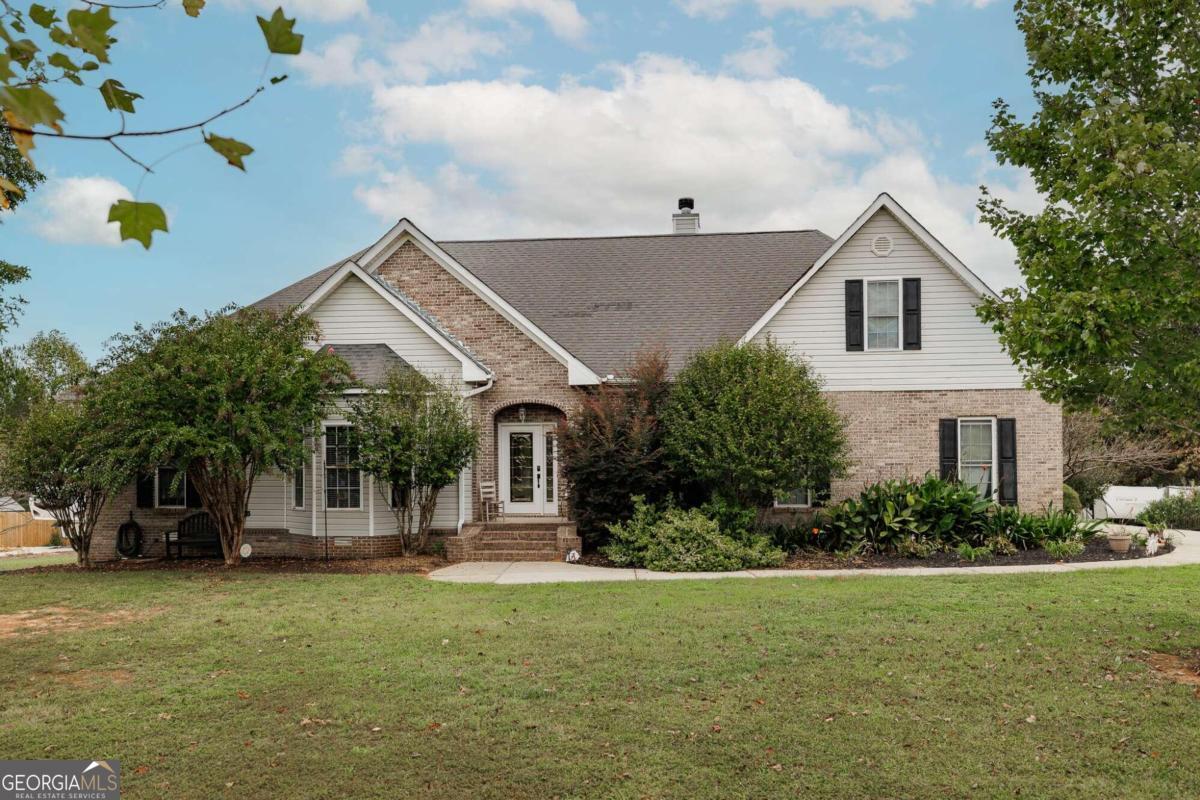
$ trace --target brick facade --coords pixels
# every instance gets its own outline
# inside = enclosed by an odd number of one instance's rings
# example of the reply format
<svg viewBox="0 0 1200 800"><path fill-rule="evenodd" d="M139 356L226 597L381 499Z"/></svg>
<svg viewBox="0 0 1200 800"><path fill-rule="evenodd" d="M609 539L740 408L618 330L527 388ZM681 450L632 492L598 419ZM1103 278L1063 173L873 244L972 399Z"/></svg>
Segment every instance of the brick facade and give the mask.
<svg viewBox="0 0 1200 800"><path fill-rule="evenodd" d="M470 289L445 270L412 241L406 241L380 265L376 273L426 309L470 348L495 375L494 385L487 391L473 398L473 412L480 430L480 448L472 475L471 504L478 516L478 481L498 481L497 415L520 406L550 408L563 417L570 414L579 402L579 390L569 386L567 367L511 323ZM567 493L560 480L560 504Z"/></svg>
<svg viewBox="0 0 1200 800"><path fill-rule="evenodd" d="M851 475L831 485L832 499L840 499L856 494L865 484L906 476L919 477L939 470L938 422L940 418L975 417L1012 417L1016 419L1017 449L1018 503L1023 510L1038 511L1050 504L1062 508L1062 420L1060 407L1045 402L1037 393L1021 389L872 392L831 392L827 394L845 420L852 464Z"/></svg>

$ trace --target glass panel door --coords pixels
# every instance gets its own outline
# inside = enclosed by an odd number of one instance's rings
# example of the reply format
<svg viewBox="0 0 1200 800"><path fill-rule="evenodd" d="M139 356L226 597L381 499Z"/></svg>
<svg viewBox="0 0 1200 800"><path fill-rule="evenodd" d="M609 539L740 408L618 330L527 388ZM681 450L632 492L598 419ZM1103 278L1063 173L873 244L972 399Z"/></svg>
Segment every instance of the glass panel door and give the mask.
<svg viewBox="0 0 1200 800"><path fill-rule="evenodd" d="M531 503L535 500L534 483L534 437L531 431L512 431L508 433L509 467L509 493L508 502L513 503Z"/></svg>

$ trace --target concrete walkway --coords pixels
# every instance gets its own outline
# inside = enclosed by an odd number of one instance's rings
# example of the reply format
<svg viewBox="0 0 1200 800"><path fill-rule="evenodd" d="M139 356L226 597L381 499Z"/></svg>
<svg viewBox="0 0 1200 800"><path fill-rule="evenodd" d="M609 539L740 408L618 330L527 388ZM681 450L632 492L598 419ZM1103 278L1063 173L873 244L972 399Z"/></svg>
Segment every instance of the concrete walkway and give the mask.
<svg viewBox="0 0 1200 800"><path fill-rule="evenodd" d="M428 575L431 580L459 583L527 584L620 581L705 580L713 579L798 577L811 578L886 576L937 576L1027 573L1060 573L1095 569L1168 567L1200 563L1200 531L1170 531L1176 546L1172 552L1164 555L1128 561L1102 561L1025 565L953 567L911 567L864 569L783 569L722 572L666 573L642 569L584 566L554 562L463 562L433 571Z"/></svg>

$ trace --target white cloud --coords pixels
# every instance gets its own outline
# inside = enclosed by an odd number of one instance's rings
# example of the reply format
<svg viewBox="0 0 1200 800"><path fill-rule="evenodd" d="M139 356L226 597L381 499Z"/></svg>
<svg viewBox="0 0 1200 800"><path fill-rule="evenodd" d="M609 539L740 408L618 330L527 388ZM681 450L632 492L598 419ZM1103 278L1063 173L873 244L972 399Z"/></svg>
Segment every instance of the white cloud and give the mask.
<svg viewBox="0 0 1200 800"><path fill-rule="evenodd" d="M887 68L907 58L911 53L906 37L896 34L889 38L867 32L862 26L862 19L855 13L848 22L828 26L824 32L822 43L824 49L842 52L849 61L875 68Z"/></svg>
<svg viewBox="0 0 1200 800"><path fill-rule="evenodd" d="M52 178L35 195L39 213L32 229L40 236L55 243L105 245L114 246L120 244L119 229L116 223L107 223L110 206L119 199L132 199L132 194L125 186L113 179L101 176Z"/></svg>
<svg viewBox="0 0 1200 800"><path fill-rule="evenodd" d="M746 46L742 49L724 56L723 63L726 68L748 77L757 78L767 78L776 76L787 57L787 53L775 43L773 29L766 28L750 33L747 37Z"/></svg>
<svg viewBox="0 0 1200 800"><path fill-rule="evenodd" d="M467 0L467 9L473 14L485 16L507 16L517 12L524 12L540 16L558 37L577 41L587 33L588 21L579 11L573 0Z"/></svg>
<svg viewBox="0 0 1200 800"><path fill-rule="evenodd" d="M279 0L219 0L225 5L236 8L244 8L249 7L270 13L277 7L282 6L286 14L301 21L338 22L355 17L366 17L369 13L368 0L283 0L282 4Z"/></svg>
<svg viewBox="0 0 1200 800"><path fill-rule="evenodd" d="M681 60L649 55L611 69L612 80L597 86L568 80L552 88L503 80L384 86L374 90L371 117L380 148L429 143L447 151L446 157L428 173L415 167L376 171L355 192L366 208L386 223L407 215L437 238L666 232L675 197L696 196L707 231L817 227L835 236L881 191L889 191L989 282L1004 286L1013 282L1012 250L980 224L974 207L982 178L1005 195L1037 199L1031 184L982 160L976 180L956 181L935 174L922 150L930 145L913 123L833 103L810 84L788 77L748 79L709 73Z"/></svg>
<svg viewBox="0 0 1200 800"><path fill-rule="evenodd" d="M296 64L315 85L345 85L393 80L422 83L437 75L455 75L477 67L481 58L503 54L507 49L507 40L498 33L478 28L457 14L439 14L427 19L408 37L399 41L375 43L373 58L363 54L363 38L353 34L343 34L331 40L323 48L299 54ZM520 35L519 30L509 34L509 40Z"/></svg>
<svg viewBox="0 0 1200 800"><path fill-rule="evenodd" d="M753 0L760 13L769 16L785 11L795 11L813 17L823 17L840 10L857 10L866 12L881 20L912 17L918 5L930 4L934 0ZM721 19L740 4L742 0L676 0L676 4L689 16ZM991 0L974 0L977 6Z"/></svg>

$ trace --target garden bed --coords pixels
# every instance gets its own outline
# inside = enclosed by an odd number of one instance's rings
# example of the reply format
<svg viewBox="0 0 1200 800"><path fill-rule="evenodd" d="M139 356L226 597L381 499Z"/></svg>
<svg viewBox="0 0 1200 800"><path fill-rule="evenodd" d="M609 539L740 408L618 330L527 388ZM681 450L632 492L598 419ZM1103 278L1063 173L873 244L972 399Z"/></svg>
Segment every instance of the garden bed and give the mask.
<svg viewBox="0 0 1200 800"><path fill-rule="evenodd" d="M1012 555L991 555L978 558L974 561L965 560L954 552L940 552L925 558L904 557L896 555L877 555L849 556L816 549L804 550L790 555L780 569L863 569L909 567L927 567L942 568L976 566L995 566L1137 560L1156 557L1171 552L1174 548L1169 544L1162 546L1154 556L1148 556L1142 548L1123 553L1112 552L1104 536L1098 536L1087 542L1084 550L1079 556L1065 560L1053 557L1043 549L1021 550ZM584 555L579 563L591 566L613 567L618 566L601 553L595 552Z"/></svg>
<svg viewBox="0 0 1200 800"><path fill-rule="evenodd" d="M176 560L154 559L133 559L99 562L86 572L171 571L187 572L292 573L347 574L424 574L449 564L445 559L437 556L411 556L367 559L332 559L328 562L316 559L251 558L234 567L228 567L220 559L190 559ZM28 569L11 570L10 573L41 573L85 571L75 563L37 566L32 564Z"/></svg>

